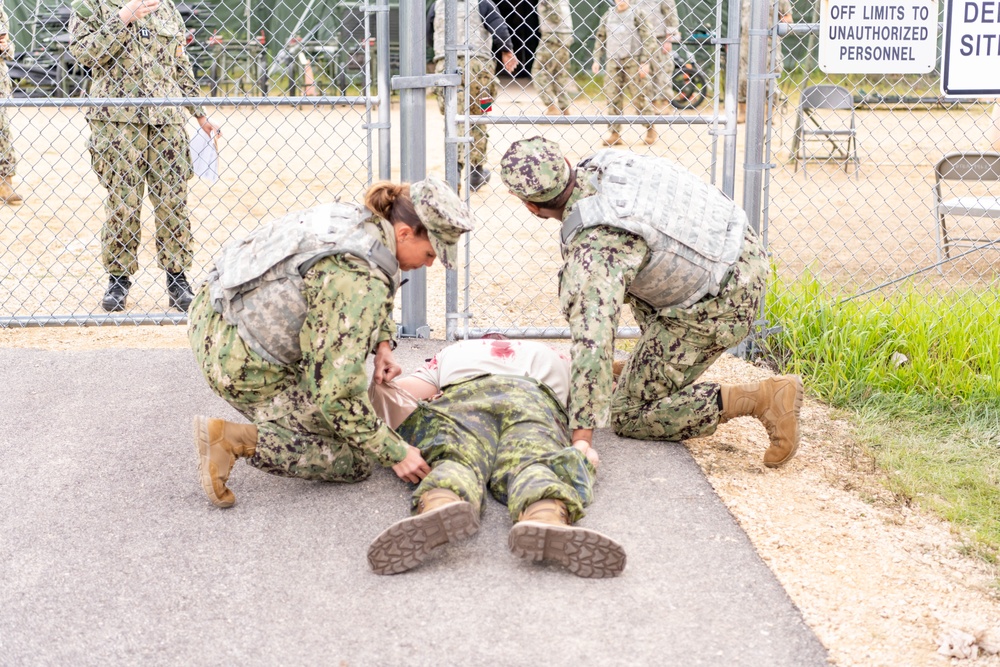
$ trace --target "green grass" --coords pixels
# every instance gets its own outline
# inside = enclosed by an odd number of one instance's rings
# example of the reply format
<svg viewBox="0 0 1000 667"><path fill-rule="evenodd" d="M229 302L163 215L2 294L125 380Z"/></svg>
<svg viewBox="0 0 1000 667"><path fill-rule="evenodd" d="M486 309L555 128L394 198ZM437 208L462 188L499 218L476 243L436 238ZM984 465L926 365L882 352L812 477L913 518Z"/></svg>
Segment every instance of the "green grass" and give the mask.
<svg viewBox="0 0 1000 667"><path fill-rule="evenodd" d="M811 276L794 282L774 281L768 296L768 320L784 328L766 341L766 352L783 371L803 374L810 392L836 407L847 410L853 415L858 439L884 471L891 489L934 511L964 529L973 551L995 563L1000 552L1000 328L1000 285L943 296L927 295L912 287L886 297L842 302ZM907 361L899 365L896 354L906 355Z"/></svg>

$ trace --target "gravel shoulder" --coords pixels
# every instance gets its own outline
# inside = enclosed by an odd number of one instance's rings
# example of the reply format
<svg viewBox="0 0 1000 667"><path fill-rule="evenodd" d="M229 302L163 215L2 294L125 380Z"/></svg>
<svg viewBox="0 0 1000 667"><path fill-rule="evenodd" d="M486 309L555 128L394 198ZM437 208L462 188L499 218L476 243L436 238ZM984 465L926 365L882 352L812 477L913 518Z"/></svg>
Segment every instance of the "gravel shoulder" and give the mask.
<svg viewBox="0 0 1000 667"><path fill-rule="evenodd" d="M957 664L1000 665L1000 656L983 654L971 662L939 655L940 637L958 630L979 637L982 646L1000 639L999 570L963 552L962 536L943 521L891 495L882 483L883 475L854 441L848 420L817 401L807 400L803 412L803 442L796 459L780 470L769 470L760 463L768 436L756 421L745 417L722 425L713 436L690 441L686 444L716 490L838 665L928 665ZM124 327L110 328L0 329L0 347L58 350L116 348L181 348L187 346L185 327ZM745 382L765 378L771 372L726 355L710 369L705 379L728 382Z"/></svg>

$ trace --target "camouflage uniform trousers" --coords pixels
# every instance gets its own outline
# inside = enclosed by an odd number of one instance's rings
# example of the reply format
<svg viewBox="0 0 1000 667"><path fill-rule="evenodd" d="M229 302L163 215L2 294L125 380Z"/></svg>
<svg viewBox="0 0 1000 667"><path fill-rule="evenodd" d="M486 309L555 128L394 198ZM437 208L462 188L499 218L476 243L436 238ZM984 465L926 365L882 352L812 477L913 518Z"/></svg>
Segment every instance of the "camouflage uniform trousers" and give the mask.
<svg viewBox="0 0 1000 667"><path fill-rule="evenodd" d="M640 439L677 441L712 434L720 422L719 385L712 383L695 383L705 370L726 350L736 345L749 335L765 290L769 269L766 253L754 232L748 228L742 253L722 285L718 296L707 296L689 308L668 308L657 311L643 302L633 299L631 306L643 332L619 380L611 405L611 420L614 431L621 436Z"/></svg>
<svg viewBox="0 0 1000 667"><path fill-rule="evenodd" d="M183 126L171 124L160 125L109 122L92 119L90 123L91 133L89 148L92 166L101 183L108 191L106 202L106 221L101 234L103 265L110 275L132 275L138 270L137 255L141 238L141 212L145 186L148 182L150 200L154 208L157 263L164 270L176 273L189 269L192 263L190 215L187 203L188 181L193 175L187 135Z"/></svg>
<svg viewBox="0 0 1000 667"><path fill-rule="evenodd" d="M583 454L571 445L565 410L548 390L527 377L488 375L446 387L442 396L431 402L424 402L398 429L399 435L420 449L432 470L413 492L412 505L414 512L422 495L433 488L447 488L482 511L486 488L500 502L507 505L513 522L527 505L543 499L558 499L565 503L574 522L583 517L585 507L592 501L595 470Z"/></svg>
<svg viewBox="0 0 1000 667"><path fill-rule="evenodd" d="M495 97L496 85L493 62L487 62L480 58L470 58L469 63L469 106L467 111L470 116L479 116L485 113L478 101L486 94L492 99ZM473 125L470 130L471 144L470 157L471 165L476 168L485 164L488 145L488 133L486 127L481 125ZM444 116L444 87L436 87L435 92L440 112ZM465 85L456 88L456 98L460 115L466 92ZM464 145L459 145L458 152L459 173L464 168ZM458 72L464 76L465 70L465 58L458 57ZM444 72L444 60L439 60L436 65L436 73Z"/></svg>
<svg viewBox="0 0 1000 667"><path fill-rule="evenodd" d="M17 159L13 146L13 141L7 116L5 109L0 109L0 178L5 178L12 177L15 173Z"/></svg>
<svg viewBox="0 0 1000 667"><path fill-rule="evenodd" d="M192 303L189 313L189 339L198 364L212 390L258 427L258 440L255 454L247 460L249 464L265 472L281 476L329 482L355 482L367 479L373 467L371 456L359 448L350 446L339 434L350 427L364 407L357 401L341 400L339 411L322 411L318 404L321 398L304 387L303 368L312 368L315 364L300 363L288 366L269 363L248 347L240 337L235 326L230 325L213 309L207 288L202 288ZM346 384L357 382L363 395L366 379L363 365L368 350L370 333L378 324L372 314L383 310L388 288L376 289L382 282L362 274L345 272L337 286L342 290L336 302L329 307L362 314L355 320L356 340L338 341L338 345L348 348L345 358L358 357L361 362L343 370L351 376L335 381L325 378L324 387L342 393Z"/></svg>
<svg viewBox="0 0 1000 667"><path fill-rule="evenodd" d="M671 53L663 53L662 45L665 38L657 38L657 46L650 60L650 74L644 82L646 86L646 97L653 102L670 102L673 98L672 78L674 70L674 61Z"/></svg>
<svg viewBox="0 0 1000 667"><path fill-rule="evenodd" d="M556 106L562 111L567 110L572 102L571 91L574 84L570 71L571 47L573 40L573 34L549 34L542 40L536 51L532 74L542 104L547 107Z"/></svg>
<svg viewBox="0 0 1000 667"><path fill-rule="evenodd" d="M639 78L640 64L635 58L621 59L607 59L605 66L604 94L608 102L607 114L613 116L623 115L630 93L634 93L633 102L639 115L650 115L652 111L649 98L645 94L646 82ZM611 123L609 129L618 133L622 127L619 123ZM647 127L652 128L651 124Z"/></svg>

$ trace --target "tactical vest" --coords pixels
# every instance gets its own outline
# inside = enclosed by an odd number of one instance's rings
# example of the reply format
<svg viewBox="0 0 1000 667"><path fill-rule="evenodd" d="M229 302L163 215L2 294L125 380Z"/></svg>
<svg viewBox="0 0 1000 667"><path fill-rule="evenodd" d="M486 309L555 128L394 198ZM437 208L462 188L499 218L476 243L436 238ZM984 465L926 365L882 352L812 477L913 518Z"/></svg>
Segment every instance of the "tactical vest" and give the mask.
<svg viewBox="0 0 1000 667"><path fill-rule="evenodd" d="M479 11L478 0L457 0L456 5L457 27L456 45L469 44L468 57L480 57L488 60L492 58L491 46L492 42L484 24ZM434 22L434 60L443 60L445 56L445 9L444 0L436 0ZM460 50L457 55L463 56L464 52ZM467 26L469 35L465 35ZM465 16L469 14L467 21Z"/></svg>
<svg viewBox="0 0 1000 667"><path fill-rule="evenodd" d="M689 307L707 294L717 295L726 273L741 255L748 219L743 210L716 188L705 183L673 162L664 159L609 149L600 152L580 163L578 168L589 175L598 192L577 202L563 224L561 239L564 256L568 242L582 229L604 225L628 231L641 236L650 248L649 261L628 287L628 293L656 308Z"/></svg>
<svg viewBox="0 0 1000 667"><path fill-rule="evenodd" d="M355 204L333 203L286 215L255 230L243 240L226 244L207 280L213 307L228 323L237 327L240 336L247 345L269 362L286 365L296 362L301 358L299 335L309 307L303 295L305 274L320 259L334 255L349 255L367 263L375 277L386 283L393 296L399 283L399 265L394 254L381 242L377 220L369 210Z"/></svg>

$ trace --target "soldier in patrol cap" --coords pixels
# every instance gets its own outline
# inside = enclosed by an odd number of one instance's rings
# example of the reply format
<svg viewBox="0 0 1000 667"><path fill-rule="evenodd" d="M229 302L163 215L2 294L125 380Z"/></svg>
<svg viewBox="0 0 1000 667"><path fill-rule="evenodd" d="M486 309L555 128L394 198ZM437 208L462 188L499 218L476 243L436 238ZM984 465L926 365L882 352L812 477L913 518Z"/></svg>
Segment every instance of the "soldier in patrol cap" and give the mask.
<svg viewBox="0 0 1000 667"><path fill-rule="evenodd" d="M754 416L766 426L771 442L764 454L764 465L777 468L793 457L800 442L799 415L804 394L799 376L778 376L758 383L733 385L698 382L698 378L725 351L749 336L765 288L769 267L766 254L744 211L724 194L670 160L612 149L602 150L572 168L556 144L539 136L513 143L501 161L501 179L534 215L562 221L561 244L564 264L560 273L559 299L572 334L572 366L569 413L574 442L592 442L592 430L609 417L616 434L633 438L676 441L712 434L719 423L738 416ZM624 302L630 304L642 334L614 389L612 359L616 329Z"/></svg>
<svg viewBox="0 0 1000 667"><path fill-rule="evenodd" d="M13 190L12 182L17 160L13 149L11 132L5 109L0 108L0 202L10 205L20 205L24 199ZM7 67L6 60L13 60L15 52L14 45L9 33L10 24L8 16L0 2L0 97L10 97L12 93L12 84Z"/></svg>
<svg viewBox="0 0 1000 667"><path fill-rule="evenodd" d="M369 353L375 353L375 383L391 380L401 372L393 357L395 326L392 320L394 294L400 283L400 272L431 265L437 257L449 268L455 268L458 237L472 228L468 209L444 182L431 178L411 184L376 183L366 192L365 205L334 203L290 214L258 228L244 239L228 243L219 254L206 282L190 305L189 338L198 363L210 387L250 421L247 425L199 416L193 420L201 486L214 505L229 508L236 500L226 483L236 459L245 458L253 467L277 475L332 482L356 482L369 477L373 459L407 481L418 482L429 470L420 453L378 418L366 394L365 360Z"/></svg>
<svg viewBox="0 0 1000 667"><path fill-rule="evenodd" d="M92 107L87 114L91 132L89 147L92 166L103 187L107 188L106 221L102 230L102 262L110 278L100 305L106 312L124 311L132 276L138 269L136 257L141 239L140 213L146 184L154 210L157 263L165 270L169 306L186 312L193 297L185 272L192 264L190 213L187 205L188 181L193 175L184 117L176 107ZM82 66L90 69L92 78L90 96L97 98L159 97L197 97L201 94L185 51L186 29L172 0L130 0L123 5L105 0L73 0L72 40L69 50ZM209 136L217 131L201 106L188 106L190 112Z"/></svg>

